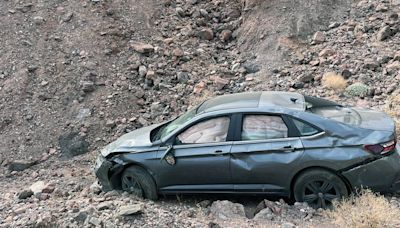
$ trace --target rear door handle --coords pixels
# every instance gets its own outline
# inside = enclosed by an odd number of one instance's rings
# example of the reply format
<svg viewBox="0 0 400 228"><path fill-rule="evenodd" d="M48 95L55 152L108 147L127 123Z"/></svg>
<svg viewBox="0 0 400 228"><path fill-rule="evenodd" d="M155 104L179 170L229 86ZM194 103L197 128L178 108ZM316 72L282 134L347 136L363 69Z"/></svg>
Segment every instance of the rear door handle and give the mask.
<svg viewBox="0 0 400 228"><path fill-rule="evenodd" d="M217 150L213 152L215 153L214 154L217 156L222 156L228 153L226 152L225 152L222 150Z"/></svg>

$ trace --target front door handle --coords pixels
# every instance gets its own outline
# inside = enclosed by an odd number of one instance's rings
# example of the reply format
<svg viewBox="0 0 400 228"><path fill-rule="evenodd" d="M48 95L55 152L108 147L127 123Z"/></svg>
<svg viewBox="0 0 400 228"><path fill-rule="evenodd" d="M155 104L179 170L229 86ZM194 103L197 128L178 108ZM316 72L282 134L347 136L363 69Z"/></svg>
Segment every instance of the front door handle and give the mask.
<svg viewBox="0 0 400 228"><path fill-rule="evenodd" d="M295 151L295 148L290 145L288 146L284 146L283 148L279 149L280 151L287 152L291 152Z"/></svg>
<svg viewBox="0 0 400 228"><path fill-rule="evenodd" d="M224 151L220 150L216 150L215 153L222 153Z"/></svg>

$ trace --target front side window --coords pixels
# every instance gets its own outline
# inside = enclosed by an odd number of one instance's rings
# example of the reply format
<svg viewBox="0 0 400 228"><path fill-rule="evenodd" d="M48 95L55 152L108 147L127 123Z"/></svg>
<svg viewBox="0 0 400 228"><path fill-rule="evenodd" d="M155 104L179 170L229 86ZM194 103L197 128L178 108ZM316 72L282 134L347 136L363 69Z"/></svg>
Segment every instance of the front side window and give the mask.
<svg viewBox="0 0 400 228"><path fill-rule="evenodd" d="M169 123L168 123L161 127L155 135L153 139L153 141L164 138L165 137L172 132L177 129L181 127L187 122L189 121L196 116L196 108L194 108L189 111L185 113Z"/></svg>
<svg viewBox="0 0 400 228"><path fill-rule="evenodd" d="M203 121L192 126L187 129L182 133L177 136L178 140L183 144L211 143L220 142L225 142L227 137L229 126L230 121L229 117L219 117Z"/></svg>
<svg viewBox="0 0 400 228"><path fill-rule="evenodd" d="M280 116L260 115L245 115L243 119L242 132L242 140L263 140L267 139L288 138L288 129L286 125Z"/></svg>

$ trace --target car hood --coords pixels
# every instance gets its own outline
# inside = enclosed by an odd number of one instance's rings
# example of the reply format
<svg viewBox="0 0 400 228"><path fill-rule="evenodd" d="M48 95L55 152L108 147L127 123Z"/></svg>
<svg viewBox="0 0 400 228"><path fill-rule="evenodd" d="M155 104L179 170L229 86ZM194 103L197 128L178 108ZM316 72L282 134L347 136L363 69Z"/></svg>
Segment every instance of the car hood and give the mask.
<svg viewBox="0 0 400 228"><path fill-rule="evenodd" d="M115 141L109 144L104 148L101 151L102 156L106 157L107 156L112 153L119 152L138 152L143 148L150 147L154 145L151 141L150 136L151 131L156 128L163 124L163 123L159 124L156 124L141 128L128 133L123 135Z"/></svg>

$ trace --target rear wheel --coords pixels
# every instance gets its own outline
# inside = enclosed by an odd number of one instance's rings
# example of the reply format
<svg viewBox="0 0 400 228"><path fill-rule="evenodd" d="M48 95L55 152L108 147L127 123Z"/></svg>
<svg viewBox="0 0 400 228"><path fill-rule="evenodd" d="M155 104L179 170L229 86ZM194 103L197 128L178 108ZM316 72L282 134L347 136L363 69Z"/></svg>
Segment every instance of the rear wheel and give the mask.
<svg viewBox="0 0 400 228"><path fill-rule="evenodd" d="M348 196L348 192L345 183L336 175L328 171L320 169L316 169L314 170L310 170L303 173L296 179L293 190L295 200L299 202L307 202L311 207L318 208L330 208L333 201Z"/></svg>
<svg viewBox="0 0 400 228"><path fill-rule="evenodd" d="M155 200L158 198L157 190L154 181L148 172L142 168L137 166L131 166L124 170L121 176L121 184L123 190L136 195L140 197L143 197L148 199Z"/></svg>

